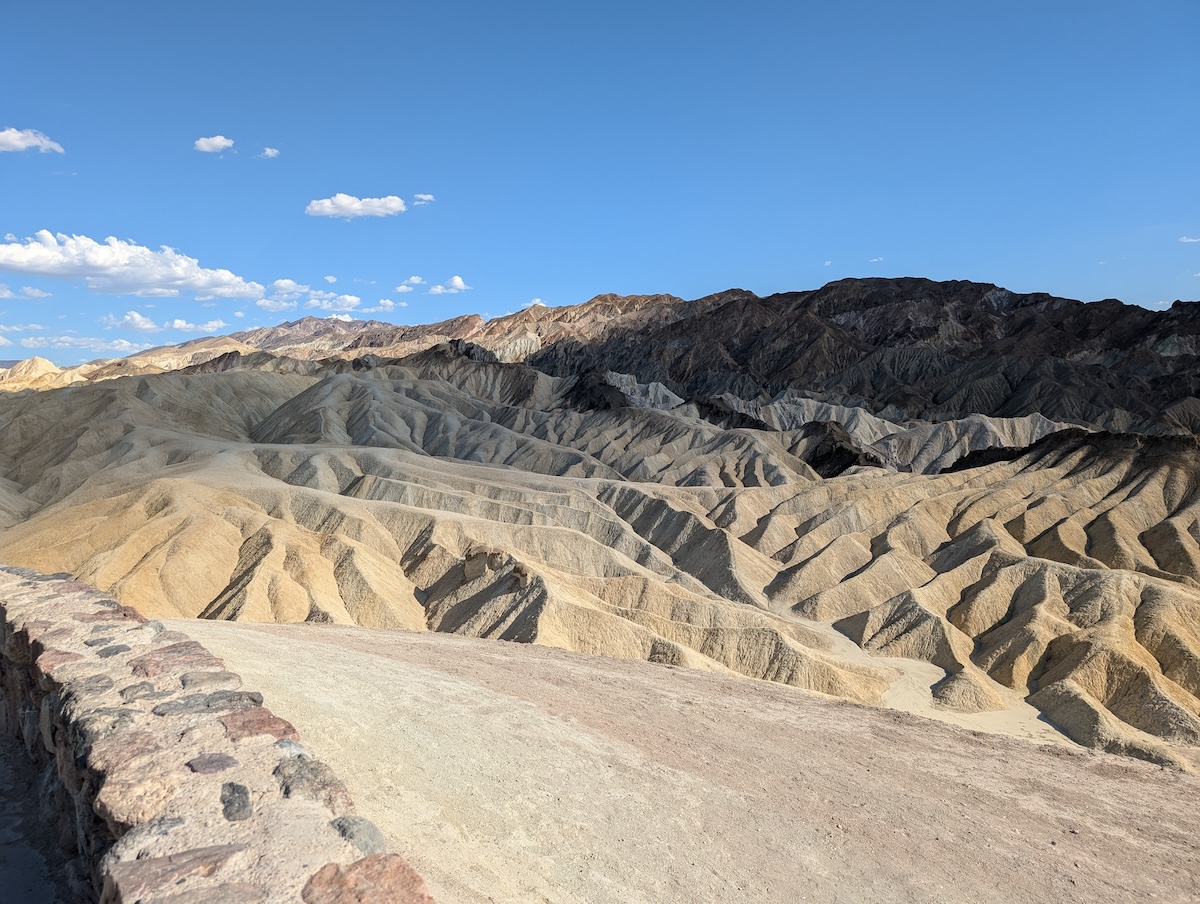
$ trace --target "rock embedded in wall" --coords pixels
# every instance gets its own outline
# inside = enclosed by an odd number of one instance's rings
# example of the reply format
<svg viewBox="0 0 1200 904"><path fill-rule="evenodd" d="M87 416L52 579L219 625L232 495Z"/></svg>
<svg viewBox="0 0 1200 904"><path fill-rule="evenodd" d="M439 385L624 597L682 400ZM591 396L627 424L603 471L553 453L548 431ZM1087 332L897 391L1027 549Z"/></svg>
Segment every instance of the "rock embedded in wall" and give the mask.
<svg viewBox="0 0 1200 904"><path fill-rule="evenodd" d="M0 729L20 738L33 762L47 768L58 781L45 783L43 810L57 813L58 834L72 860L73 892L78 900L115 904L197 901L248 902L300 901L420 904L431 901L422 880L400 855L384 851L379 831L356 815L348 792L329 767L308 755L293 727L264 706L264 701L201 645L63 575L47 576L23 569L0 568L0 613L2 624Z"/></svg>

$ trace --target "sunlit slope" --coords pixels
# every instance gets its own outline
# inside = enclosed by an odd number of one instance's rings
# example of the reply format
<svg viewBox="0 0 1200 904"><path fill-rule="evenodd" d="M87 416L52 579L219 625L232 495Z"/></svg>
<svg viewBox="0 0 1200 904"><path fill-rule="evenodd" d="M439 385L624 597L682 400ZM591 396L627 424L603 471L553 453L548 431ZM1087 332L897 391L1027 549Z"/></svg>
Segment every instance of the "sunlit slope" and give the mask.
<svg viewBox="0 0 1200 904"><path fill-rule="evenodd" d="M824 480L804 461L814 450L796 431L726 429L679 409L574 407L575 379L548 377L525 368L433 355L400 366L308 375L247 371L133 377L1 399L0 560L46 571L71 571L152 615L286 622L324 621L462 633L735 672L863 702L878 702L898 674L889 660L847 655L845 636L873 654L929 661L944 675L929 690L936 705L966 711L1001 709L1023 696L1080 743L1172 762L1200 746L1200 513L1195 492L1200 459L1195 440L1057 433L1013 460L933 476L858 467Z"/></svg>

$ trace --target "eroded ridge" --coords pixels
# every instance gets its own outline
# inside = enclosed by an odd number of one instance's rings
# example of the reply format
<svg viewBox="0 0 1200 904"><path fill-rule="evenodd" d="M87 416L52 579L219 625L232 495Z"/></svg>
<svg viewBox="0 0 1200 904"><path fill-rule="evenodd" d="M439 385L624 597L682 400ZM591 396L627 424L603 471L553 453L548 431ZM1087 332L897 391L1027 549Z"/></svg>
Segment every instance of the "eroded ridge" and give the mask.
<svg viewBox="0 0 1200 904"><path fill-rule="evenodd" d="M43 768L42 807L70 861L70 881L75 901L126 902L332 902L345 900L431 903L421 879L400 855L388 853L378 829L356 814L348 791L330 768L307 753L292 725L265 708L261 694L243 688L241 678L197 642L64 575L48 576L20 568L0 568L0 612L3 618L0 729L19 736L30 757Z"/></svg>
<svg viewBox="0 0 1200 904"><path fill-rule="evenodd" d="M983 714L1029 704L1078 743L1186 767L1200 749L1200 560L1196 438L1054 430L1027 447L971 454L938 473L910 473L872 463L843 428L776 430L716 425L684 407L579 408L579 381L536 373L524 365L475 360L440 347L399 363L302 374L246 370L142 376L4 399L0 412L6 443L0 494L0 556L19 565L76 574L150 615L279 622L326 622L466 634L730 672L870 704L893 700L901 659L930 662L937 672L922 690L928 709Z"/></svg>

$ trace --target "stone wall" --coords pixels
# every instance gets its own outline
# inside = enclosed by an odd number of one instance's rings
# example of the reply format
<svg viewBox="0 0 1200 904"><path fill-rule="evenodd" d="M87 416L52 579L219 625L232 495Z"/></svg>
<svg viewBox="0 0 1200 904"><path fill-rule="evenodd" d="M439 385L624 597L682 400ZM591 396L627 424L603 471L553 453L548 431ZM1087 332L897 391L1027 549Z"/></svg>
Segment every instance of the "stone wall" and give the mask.
<svg viewBox="0 0 1200 904"><path fill-rule="evenodd" d="M141 615L66 575L47 576L18 568L0 568L0 620L4 624L0 662L0 730L18 736L41 771L42 818L51 822L71 861L70 880L76 899L107 904L243 904L284 901L311 904L432 902L421 879L400 855L387 852L376 826L356 815L347 789L326 765L308 755L292 725L263 706L263 700L199 643Z"/></svg>

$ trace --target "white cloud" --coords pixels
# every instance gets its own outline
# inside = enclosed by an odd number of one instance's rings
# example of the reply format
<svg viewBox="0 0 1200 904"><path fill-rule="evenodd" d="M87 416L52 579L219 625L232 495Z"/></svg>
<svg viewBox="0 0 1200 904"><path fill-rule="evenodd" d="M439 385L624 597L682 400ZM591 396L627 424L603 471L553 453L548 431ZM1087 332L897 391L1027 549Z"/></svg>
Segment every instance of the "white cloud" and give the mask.
<svg viewBox="0 0 1200 904"><path fill-rule="evenodd" d="M6 325L0 324L0 334L7 332L19 332L45 330L44 325L32 323L30 324L24 324Z"/></svg>
<svg viewBox="0 0 1200 904"><path fill-rule="evenodd" d="M298 303L294 300L289 301L277 299L265 298L257 301L256 305L265 310L275 313L296 308Z"/></svg>
<svg viewBox="0 0 1200 904"><path fill-rule="evenodd" d="M310 216L338 217L347 219L368 216L378 217L389 216L404 212L406 208L404 201L395 195L378 198L359 198L343 193L337 193L330 198L314 200L309 203L305 209L305 213Z"/></svg>
<svg viewBox="0 0 1200 904"><path fill-rule="evenodd" d="M42 153L51 152L64 153L63 147L40 132L31 129L21 130L13 128L7 128L0 132L0 152L20 151L35 148Z"/></svg>
<svg viewBox="0 0 1200 904"><path fill-rule="evenodd" d="M290 279L278 279L271 283L270 288L275 296L291 297L295 297L308 291L309 287L298 283Z"/></svg>
<svg viewBox="0 0 1200 904"><path fill-rule="evenodd" d="M280 151L278 149L270 147L264 147L263 151L257 156L264 159L271 159L279 156Z"/></svg>
<svg viewBox="0 0 1200 904"><path fill-rule="evenodd" d="M1200 237L1181 236L1179 239L1179 242L1184 243L1200 243Z"/></svg>
<svg viewBox="0 0 1200 904"><path fill-rule="evenodd" d="M337 278L331 275L327 275L322 278L328 283L333 284L337 282Z"/></svg>
<svg viewBox="0 0 1200 904"><path fill-rule="evenodd" d="M2 335L0 335L0 347L4 347L12 345L11 341L6 338Z"/></svg>
<svg viewBox="0 0 1200 904"><path fill-rule="evenodd" d="M404 301L395 302L390 299L381 299L375 307L365 308L360 309L364 313L391 312L398 308L404 308L408 306Z"/></svg>
<svg viewBox="0 0 1200 904"><path fill-rule="evenodd" d="M0 283L0 299L11 299L17 297L7 285Z"/></svg>
<svg viewBox="0 0 1200 904"><path fill-rule="evenodd" d="M416 275L410 277L403 282L404 285L413 286L421 285L425 284L425 280L421 277Z"/></svg>
<svg viewBox="0 0 1200 904"><path fill-rule="evenodd" d="M347 314L333 314L323 319L342 321L343 322L352 322L354 318Z"/></svg>
<svg viewBox="0 0 1200 904"><path fill-rule="evenodd" d="M202 268L197 261L165 245L158 251L109 236L103 244L81 235L52 234L47 230L41 230L32 238L0 245L0 269L22 274L69 280L83 279L90 290L109 294L151 297L174 297L185 291L195 292L198 299L227 298L259 298L264 290L260 284L246 280L225 269Z"/></svg>
<svg viewBox="0 0 1200 904"><path fill-rule="evenodd" d="M245 312L240 310L234 312L233 316L239 318L245 317Z"/></svg>
<svg viewBox="0 0 1200 904"><path fill-rule="evenodd" d="M202 324L193 324L181 319L175 319L164 324L165 328L187 332L194 332L211 333L229 326L226 322L218 319L209 321Z"/></svg>
<svg viewBox="0 0 1200 904"><path fill-rule="evenodd" d="M402 285L395 287L394 291L398 293L406 293L414 291L413 287L409 285Z"/></svg>
<svg viewBox="0 0 1200 904"><path fill-rule="evenodd" d="M233 146L235 142L222 135L198 138L194 143L194 148L198 151L208 153L220 152Z"/></svg>
<svg viewBox="0 0 1200 904"><path fill-rule="evenodd" d="M454 294L472 289L460 276L456 275L450 278L445 284L440 284L429 287L428 294L434 295L449 294Z"/></svg>
<svg viewBox="0 0 1200 904"><path fill-rule="evenodd" d="M824 266L831 266L833 262L830 260L828 260L824 262Z"/></svg>
<svg viewBox="0 0 1200 904"><path fill-rule="evenodd" d="M871 259L868 262L873 263L881 262L885 259L882 257L876 257Z"/></svg>
<svg viewBox="0 0 1200 904"><path fill-rule="evenodd" d="M432 194L425 194L419 193L414 196L413 206L424 206L436 200Z"/></svg>
<svg viewBox="0 0 1200 904"><path fill-rule="evenodd" d="M119 328L130 329L145 332L158 332L161 328L155 322L136 311L128 311L123 318L119 320L111 313L101 318L101 322L105 324L107 328Z"/></svg>
<svg viewBox="0 0 1200 904"><path fill-rule="evenodd" d="M21 288L21 293L24 297L38 299L51 297L52 293L41 290L33 287L26 286Z"/></svg>
<svg viewBox="0 0 1200 904"><path fill-rule="evenodd" d="M144 350L152 346L148 343L133 343L123 339L111 340L64 335L49 337L28 337L21 340L20 345L25 348L36 349L85 349L93 351L124 352L129 353Z"/></svg>
<svg viewBox="0 0 1200 904"><path fill-rule="evenodd" d="M323 311L343 312L357 309L361 302L361 297L345 294L336 296L332 298L324 298L320 296L328 293L313 293L304 305L305 309L319 309Z"/></svg>
<svg viewBox="0 0 1200 904"><path fill-rule="evenodd" d="M267 311L276 312L302 307L307 310L317 310L338 313L353 311L365 311L369 312L390 311L397 307L406 307L407 303L381 299L378 306L364 309L360 307L362 300L359 296L317 289L290 279L277 279L270 285L271 294L267 297L257 301L257 306Z"/></svg>
<svg viewBox="0 0 1200 904"><path fill-rule="evenodd" d="M530 307L539 306L545 306L545 304L540 297L535 297L525 306L526 308Z"/></svg>

